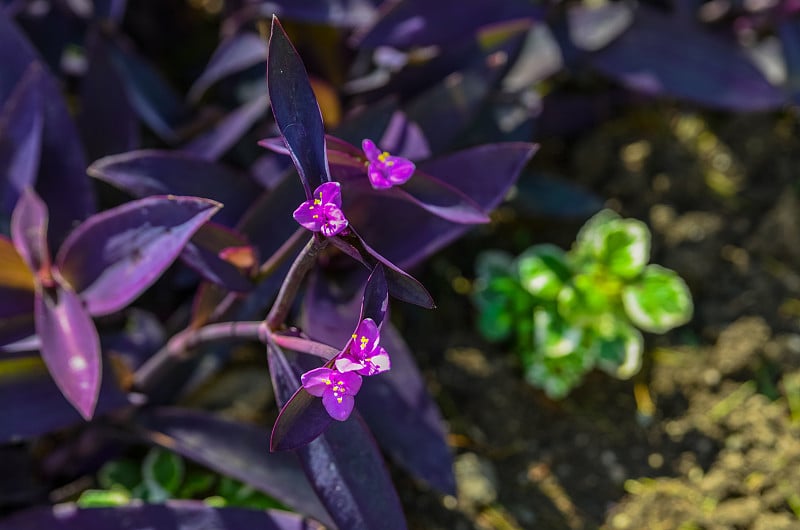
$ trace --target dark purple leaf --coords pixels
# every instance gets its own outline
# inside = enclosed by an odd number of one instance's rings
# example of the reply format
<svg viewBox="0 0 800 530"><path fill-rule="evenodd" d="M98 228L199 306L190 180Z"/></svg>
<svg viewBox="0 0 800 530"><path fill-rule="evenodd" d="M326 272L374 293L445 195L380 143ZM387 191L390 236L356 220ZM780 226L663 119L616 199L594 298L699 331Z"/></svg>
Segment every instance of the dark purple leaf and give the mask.
<svg viewBox="0 0 800 530"><path fill-rule="evenodd" d="M99 393L101 377L101 365L100 344L96 329L81 300L76 293L59 282L54 288L37 292L35 298L35 330L41 342L41 354L54 380L65 397L87 421L93 416Z"/></svg>
<svg viewBox="0 0 800 530"><path fill-rule="evenodd" d="M263 116L269 105L267 96L259 96L238 108L226 116L210 131L195 139L183 148L184 151L203 159L210 160L216 160L231 148L247 131L258 120Z"/></svg>
<svg viewBox="0 0 800 530"><path fill-rule="evenodd" d="M201 76L193 84L189 92L189 99L193 101L199 100L208 88L215 83L225 77L245 70L266 60L267 56L267 45L259 35L249 32L242 32L223 41L215 51Z"/></svg>
<svg viewBox="0 0 800 530"><path fill-rule="evenodd" d="M301 385L299 376L303 370L291 364L282 349L272 342L267 341L267 350L271 379L277 401L282 406L278 417L275 422L270 439L270 451L284 451L298 448L309 443L316 438L329 426L332 421L319 398L310 395Z"/></svg>
<svg viewBox="0 0 800 530"><path fill-rule="evenodd" d="M237 12L225 22L225 29L229 32L235 32L242 26L251 21L265 18L274 15L295 21L328 26L351 28L362 27L372 22L378 13L376 7L382 0L281 0L277 1L262 2L247 6Z"/></svg>
<svg viewBox="0 0 800 530"><path fill-rule="evenodd" d="M329 239L336 247L371 269L377 264L383 265L390 294L396 298L429 309L435 307L434 301L426 289L414 278L399 268L365 243L352 229L349 234L345 236L340 235Z"/></svg>
<svg viewBox="0 0 800 530"><path fill-rule="evenodd" d="M787 72L786 86L794 104L800 103L800 19L786 17L780 21L777 27L777 31L781 44Z"/></svg>
<svg viewBox="0 0 800 530"><path fill-rule="evenodd" d="M220 205L211 200L192 197L156 196L131 202L93 216L73 231L60 249L56 262L61 274L82 297L90 314L101 315L116 311L128 305L153 283L174 260L194 233L219 209Z"/></svg>
<svg viewBox="0 0 800 530"><path fill-rule="evenodd" d="M39 64L33 63L28 69L7 101L0 114L0 208L3 213L10 215L21 193L25 188L34 186L39 167L44 119L43 114L43 99L40 89L43 72Z"/></svg>
<svg viewBox="0 0 800 530"><path fill-rule="evenodd" d="M271 335L273 342L277 345L283 348L319 357L326 361L330 360L340 353L340 350L328 345L301 337L276 333Z"/></svg>
<svg viewBox="0 0 800 530"><path fill-rule="evenodd" d="M358 47L375 48L379 46L390 46L402 49L438 45L451 45L460 39L471 38L481 27L520 18L540 18L543 9L523 0L482 0L467 2L460 0L439 0L435 2L424 0L410 0L396 3L365 34L357 35L354 40Z"/></svg>
<svg viewBox="0 0 800 530"><path fill-rule="evenodd" d="M106 40L98 34L94 34L89 37L88 51L89 69L81 84L81 99L82 103L78 117L78 123L87 152L92 161L104 156L136 149L139 144L139 121L127 95L126 88L109 57Z"/></svg>
<svg viewBox="0 0 800 530"><path fill-rule="evenodd" d="M604 201L599 197L582 187L565 179L541 174L529 174L521 177L517 185L517 193L512 201L515 209L520 215L555 217L587 218L601 209Z"/></svg>
<svg viewBox="0 0 800 530"><path fill-rule="evenodd" d="M418 170L411 179L402 186L392 188L388 191L396 193L400 197L437 216L452 222L464 224L480 224L489 222L489 218L477 203L453 187Z"/></svg>
<svg viewBox="0 0 800 530"><path fill-rule="evenodd" d="M431 153L428 141L420 127L415 123L408 119L407 115L401 111L397 111L393 115L383 135L378 143L382 147L396 156L399 156L413 160L417 160L429 158Z"/></svg>
<svg viewBox="0 0 800 530"><path fill-rule="evenodd" d="M329 516L311 488L295 455L291 453L270 453L268 448L269 432L255 426L223 419L204 412L171 408L161 408L142 412L137 421L146 429L145 435L148 439L218 472L237 479L273 497L292 508L317 519L328 525L332 524Z"/></svg>
<svg viewBox="0 0 800 530"><path fill-rule="evenodd" d="M129 44L118 38L107 41L110 60L126 88L129 101L142 120L164 141L172 143L179 142L181 135L180 129L188 124L191 114L182 99L164 79L157 70L134 52Z"/></svg>
<svg viewBox="0 0 800 530"><path fill-rule="evenodd" d="M743 111L771 110L782 105L785 99L781 90L769 83L742 50L734 38L712 33L693 21L661 13L644 5L639 5L632 26L611 44L590 56L591 64L600 71L632 89L651 95L664 95L687 99L709 107ZM676 36L680 36L680 45L676 45Z"/></svg>
<svg viewBox="0 0 800 530"><path fill-rule="evenodd" d="M446 441L446 432L440 412L426 389L424 381L407 346L390 322L382 326L381 343L392 359L392 370L378 376L366 378L357 399L358 407L378 440L399 465L440 491L451 494L454 490L452 457ZM326 283L314 280L304 301L302 324L308 334L316 340L337 344L346 342L357 323L353 302L334 301Z"/></svg>
<svg viewBox="0 0 800 530"><path fill-rule="evenodd" d="M58 82L44 69L44 75L38 77L38 89L44 101L44 128L36 190L48 206L50 213L51 225L49 241L55 246L69 230L75 221L80 221L94 211L94 201L91 187L85 173L86 163L76 128L65 105ZM36 52L10 19L0 9L0 61L3 71L0 81L0 102L4 102L16 84L24 75L30 64L36 60Z"/></svg>
<svg viewBox="0 0 800 530"><path fill-rule="evenodd" d="M94 0L94 16L117 24L121 22L126 10L127 0Z"/></svg>
<svg viewBox="0 0 800 530"><path fill-rule="evenodd" d="M381 326L388 310L389 300L389 294L384 269L382 265L376 265L365 284L359 321L368 318L372 319L377 326Z"/></svg>
<svg viewBox="0 0 800 530"><path fill-rule="evenodd" d="M249 267L245 271L225 257L225 252L232 249L240 249L244 252L252 251L244 237L230 229L212 222L208 222L201 227L188 244L184 248L181 254L181 259L205 279L232 291L249 291L253 289L253 284L249 277Z"/></svg>
<svg viewBox="0 0 800 530"><path fill-rule="evenodd" d="M205 197L222 203L225 207L214 221L227 226L233 226L260 193L260 187L245 175L220 164L202 159L185 153L155 150L142 150L106 157L95 162L87 170L90 175L124 190L137 198L166 194Z"/></svg>
<svg viewBox="0 0 800 530"><path fill-rule="evenodd" d="M327 430L309 443L299 448L297 452L308 477L320 498L339 527L355 530L388 529L406 529L406 523L400 502L377 446L368 429L355 410L346 422L333 422L322 407L320 398L313 398L328 419ZM288 400L294 400L294 389L300 387L299 374L302 370L292 367L280 349L268 343L268 352L276 399L279 404L286 405ZM310 415L295 419L296 429L304 428L311 432L325 420ZM273 430L273 448L276 434Z"/></svg>
<svg viewBox="0 0 800 530"><path fill-rule="evenodd" d="M110 508L95 508L81 509L74 505L66 504L50 507L37 508L17 513L0 521L0 530L102 530L116 528L135 530L249 530L257 528L261 530L324 530L317 522L296 514L274 510L261 511L237 508L213 508L200 501L173 501L162 504L144 504Z"/></svg>
<svg viewBox="0 0 800 530"><path fill-rule="evenodd" d="M37 274L49 274L50 262L50 255L47 242L48 222L48 210L44 203L31 188L26 188L22 193L13 212L11 220L11 234L15 247L30 270Z"/></svg>
<svg viewBox="0 0 800 530"><path fill-rule="evenodd" d="M288 147L303 184L307 197L311 198L311 192L322 183L330 180L325 147L325 133L321 113L302 61L277 19L273 17L272 30L268 46L269 54L267 66L268 92L275 120Z"/></svg>
<svg viewBox="0 0 800 530"><path fill-rule="evenodd" d="M348 214L350 222L366 240L373 241L378 250L385 258L405 268L413 266L461 235L469 229L468 225L454 224L429 214L410 204L397 201L389 202L376 199L358 209L358 215ZM480 205L484 212L490 212L501 202L538 146L526 143L504 143L479 146L418 164L419 169L454 187ZM392 222L375 223L374 218L388 219ZM493 178L485 177L493 174Z"/></svg>
<svg viewBox="0 0 800 530"><path fill-rule="evenodd" d="M355 530L369 530L379 528L383 530L405 530L407 526L401 504L380 452L370 432L358 413L354 412L346 422L335 422L318 438L297 451L309 479L339 527Z"/></svg>
<svg viewBox="0 0 800 530"><path fill-rule="evenodd" d="M6 403L13 403L14 407L6 407L0 418L0 444L28 439L76 424L83 421L76 410L65 398L49 374L39 355L26 355L0 361L0 398ZM104 370L98 403L95 412L95 416L127 405L127 399L118 387L110 367L106 366Z"/></svg>

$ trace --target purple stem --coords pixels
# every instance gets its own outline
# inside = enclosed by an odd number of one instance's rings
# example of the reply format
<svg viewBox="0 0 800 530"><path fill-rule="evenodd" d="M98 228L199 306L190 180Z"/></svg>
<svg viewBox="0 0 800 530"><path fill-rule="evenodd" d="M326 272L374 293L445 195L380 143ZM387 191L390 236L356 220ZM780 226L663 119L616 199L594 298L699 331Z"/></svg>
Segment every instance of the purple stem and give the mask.
<svg viewBox="0 0 800 530"><path fill-rule="evenodd" d="M175 364L188 358L190 350L199 346L211 343L233 339L245 341L262 341L264 323L260 321L242 321L240 322L226 322L206 325L198 329L188 328L171 338L168 343L142 365L136 372L134 376L134 387L141 391L145 391L155 381L159 381L162 375L170 371Z"/></svg>
<svg viewBox="0 0 800 530"><path fill-rule="evenodd" d="M265 324L270 331L275 331L283 326L303 279L315 264L319 253L328 245L328 240L312 236L295 260L286 276L273 305L265 320Z"/></svg>

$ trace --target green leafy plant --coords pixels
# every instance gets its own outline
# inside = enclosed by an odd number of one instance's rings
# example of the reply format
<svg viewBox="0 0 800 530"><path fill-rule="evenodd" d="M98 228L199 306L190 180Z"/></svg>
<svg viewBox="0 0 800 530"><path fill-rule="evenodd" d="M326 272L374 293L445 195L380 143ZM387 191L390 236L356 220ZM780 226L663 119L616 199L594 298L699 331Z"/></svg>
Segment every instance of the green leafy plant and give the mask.
<svg viewBox="0 0 800 530"><path fill-rule="evenodd" d="M628 378L640 370L644 341L639 330L656 333L663 333L688 321L694 312L689 288L676 272L654 264L649 264L651 235L646 225L638 220L622 218L611 210L603 210L590 219L580 230L572 249L567 251L550 244L535 245L516 257L497 251L485 252L478 257L474 300L479 310L479 328L487 339L497 341L513 339L523 364L527 381L543 390L552 398L562 398L578 385L587 372L597 367L619 378Z"/></svg>
<svg viewBox="0 0 800 530"><path fill-rule="evenodd" d="M108 462L98 471L97 478L98 488L83 491L76 503L83 508L125 506L135 500L157 503L162 503L171 499L200 499L210 506L219 507L230 506L256 509L285 508L281 503L245 484L229 477L222 476L201 467L187 463L182 457L170 451L156 448L149 450L143 460L123 459Z"/></svg>

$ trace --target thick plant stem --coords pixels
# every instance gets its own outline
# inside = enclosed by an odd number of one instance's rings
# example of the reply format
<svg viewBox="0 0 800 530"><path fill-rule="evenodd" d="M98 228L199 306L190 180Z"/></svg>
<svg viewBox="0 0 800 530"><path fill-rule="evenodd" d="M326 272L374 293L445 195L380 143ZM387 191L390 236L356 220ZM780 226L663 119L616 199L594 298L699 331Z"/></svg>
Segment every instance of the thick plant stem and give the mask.
<svg viewBox="0 0 800 530"><path fill-rule="evenodd" d="M169 372L173 366L188 357L188 352L195 347L215 342L234 339L244 341L263 341L264 323L260 321L242 321L240 322L226 322L207 325L201 328L189 328L179 333L170 339L166 345L157 352L137 370L134 376L134 386L141 391L145 391L160 379L162 375Z"/></svg>
<svg viewBox="0 0 800 530"><path fill-rule="evenodd" d="M315 264L318 255L328 244L327 239L319 239L314 235L299 254L292 265L280 289L276 299L270 311L265 320L265 324L270 331L274 331L282 327L296 296L298 290L305 276Z"/></svg>

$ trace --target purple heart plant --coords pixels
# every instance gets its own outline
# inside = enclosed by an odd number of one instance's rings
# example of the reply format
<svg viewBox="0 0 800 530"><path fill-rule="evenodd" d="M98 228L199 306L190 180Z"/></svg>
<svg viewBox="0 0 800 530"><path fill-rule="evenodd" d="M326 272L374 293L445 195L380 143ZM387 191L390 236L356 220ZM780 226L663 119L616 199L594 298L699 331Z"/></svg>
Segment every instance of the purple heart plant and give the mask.
<svg viewBox="0 0 800 530"><path fill-rule="evenodd" d="M203 516L240 525L282 528L315 527L314 519L333 529L406 528L405 516L380 450L438 491L453 494L455 485L444 423L406 343L388 318L390 297L431 310L435 303L424 286L406 271L475 226L487 222L537 148L526 142L487 143L454 151L435 142L452 141L467 118L442 119L449 131L424 133L424 109L434 105L451 118L462 111L435 94L403 109L393 102L368 106L364 114L348 117L328 136L314 89L300 56L274 16L268 44L244 32L225 40L183 102L122 34L126 2L97 0L85 13L69 2L58 4L58 14L38 20L14 1L0 9L0 229L0 283L0 375L0 396L18 405L0 416L0 443L18 443L70 427L79 435L36 464L53 484L97 471L97 462L127 443L159 446L263 492L303 516L269 512L246 514L196 503L75 510L64 516L36 508L12 515L10 527L99 528L115 514L151 526ZM278 412L271 429L171 405L229 361L233 342L257 344L266 354ZM58 75L30 42L19 21L53 30L65 19L76 29L85 54L67 75L77 78L81 112L73 118L60 92ZM266 92L196 136L199 126L188 110L214 84L266 59ZM247 171L218 160L252 128L267 139L250 143L255 161ZM72 49L52 31L51 43L35 42L43 49ZM255 14L245 10L230 14L229 25L243 24ZM478 71L497 81L501 70L488 66L483 54ZM145 144L138 134L140 121L154 134ZM150 499L168 499L164 488L151 489ZM171 148L139 148L161 142Z"/></svg>

